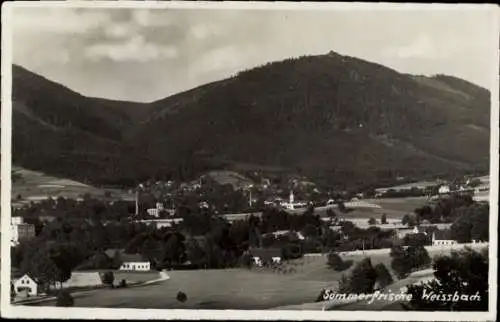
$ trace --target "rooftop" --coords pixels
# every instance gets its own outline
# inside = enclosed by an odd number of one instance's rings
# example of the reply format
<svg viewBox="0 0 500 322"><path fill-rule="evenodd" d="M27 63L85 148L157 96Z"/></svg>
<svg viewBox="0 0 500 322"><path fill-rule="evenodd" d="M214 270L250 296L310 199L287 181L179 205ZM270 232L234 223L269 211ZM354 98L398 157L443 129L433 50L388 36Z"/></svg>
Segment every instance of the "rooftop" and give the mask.
<svg viewBox="0 0 500 322"><path fill-rule="evenodd" d="M451 235L451 230L437 230L435 231L434 232L434 239L437 240L452 240Z"/></svg>
<svg viewBox="0 0 500 322"><path fill-rule="evenodd" d="M252 256L263 258L268 257L266 258L278 257L282 257L282 252L280 248L250 248L249 251Z"/></svg>

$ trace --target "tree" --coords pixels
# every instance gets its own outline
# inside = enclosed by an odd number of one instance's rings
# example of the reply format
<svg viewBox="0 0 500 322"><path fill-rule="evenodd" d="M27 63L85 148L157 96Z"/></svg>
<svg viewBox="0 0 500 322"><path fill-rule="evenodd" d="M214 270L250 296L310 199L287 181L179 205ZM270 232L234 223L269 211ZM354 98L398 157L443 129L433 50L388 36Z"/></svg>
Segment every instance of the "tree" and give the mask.
<svg viewBox="0 0 500 322"><path fill-rule="evenodd" d="M331 268L332 268L336 271L343 271L347 269L351 266L353 262L351 261L344 261L338 254L334 252L330 252L327 256L327 265Z"/></svg>
<svg viewBox="0 0 500 322"><path fill-rule="evenodd" d="M392 276L386 267L383 263L378 263L374 268L377 275L377 279L376 281L378 285L379 288L382 289L393 282L393 280Z"/></svg>
<svg viewBox="0 0 500 322"><path fill-rule="evenodd" d="M241 267L246 268L250 268L252 265L252 257L249 253L245 252L240 257L238 261L238 265Z"/></svg>
<svg viewBox="0 0 500 322"><path fill-rule="evenodd" d="M371 225L376 225L377 223L376 219L372 217L368 220L368 224Z"/></svg>
<svg viewBox="0 0 500 322"><path fill-rule="evenodd" d="M390 256L392 257L391 267L395 272L398 278L404 278L408 276L412 271L426 267L431 263L431 259L427 251L424 246L408 246L405 250L401 246L392 247Z"/></svg>
<svg viewBox="0 0 500 322"><path fill-rule="evenodd" d="M422 310L463 311L484 311L488 310L488 292L489 288L488 277L489 264L487 248L480 252L467 248L460 251L452 251L451 255L443 255L436 258L433 265L435 279L429 282L418 285L412 285L408 287L408 294L412 294L412 300L404 307L409 310ZM429 299L431 294L451 294L451 296L438 301ZM467 296L464 299L462 295Z"/></svg>
<svg viewBox="0 0 500 322"><path fill-rule="evenodd" d="M341 257L336 253L334 252L330 252L327 256L327 265L330 267L335 269L341 267L343 263L343 261Z"/></svg>
<svg viewBox="0 0 500 322"><path fill-rule="evenodd" d="M21 267L21 271L30 275L31 277L36 279L47 289L56 284L57 281L60 281L61 273L59 269L52 259L50 258L50 254L44 248L38 252L34 252L33 256L26 256L23 260Z"/></svg>
<svg viewBox="0 0 500 322"><path fill-rule="evenodd" d="M381 224L385 225L386 224L388 223L386 214L384 212L381 217Z"/></svg>
<svg viewBox="0 0 500 322"><path fill-rule="evenodd" d="M323 246L327 249L332 249L338 246L340 242L341 236L339 233L327 228L323 234L321 236L321 241Z"/></svg>
<svg viewBox="0 0 500 322"><path fill-rule="evenodd" d="M114 274L112 271L108 271L103 274L101 279L103 284L108 285L106 286L112 287L114 282L115 276L114 278Z"/></svg>
<svg viewBox="0 0 500 322"><path fill-rule="evenodd" d="M427 251L424 246L418 245L416 246L410 246L406 249L406 253L409 259L411 267L412 270L416 270L420 269L425 268L431 263L431 259Z"/></svg>
<svg viewBox="0 0 500 322"><path fill-rule="evenodd" d="M342 289L346 293L372 293L377 277L376 272L372 266L370 258L364 258L363 260L357 263L355 267L354 267L348 280L348 285L342 285ZM340 287L340 281L339 284Z"/></svg>
<svg viewBox="0 0 500 322"><path fill-rule="evenodd" d="M414 234L408 234L404 236L403 240L403 244L407 246L423 246L430 245L432 241L430 237L427 235L423 233L418 233Z"/></svg>
<svg viewBox="0 0 500 322"><path fill-rule="evenodd" d="M70 293L69 292L65 290L60 290L57 296L56 305L56 306L61 307L72 307L74 304L74 300Z"/></svg>
<svg viewBox="0 0 500 322"><path fill-rule="evenodd" d="M338 220L337 214L336 213L332 208L328 208L326 212L327 217L330 219L330 222L334 222L334 221Z"/></svg>
<svg viewBox="0 0 500 322"><path fill-rule="evenodd" d="M10 297L12 301L16 296L17 295L15 291L15 288L13 283L11 283L10 292Z"/></svg>
<svg viewBox="0 0 500 322"><path fill-rule="evenodd" d="M406 253L402 246L397 245L392 248L391 247L391 251L390 255L392 259L391 263L391 267L396 274L399 279L406 277L409 273L411 269L411 266L406 255Z"/></svg>
<svg viewBox="0 0 500 322"><path fill-rule="evenodd" d="M121 288L123 288L127 287L127 283L125 279L122 279L119 284L120 289Z"/></svg>
<svg viewBox="0 0 500 322"><path fill-rule="evenodd" d="M349 293L351 290L350 284L350 280L349 276L342 274L338 284L338 293L343 294Z"/></svg>
<svg viewBox="0 0 500 322"><path fill-rule="evenodd" d="M176 264L181 263L185 259L185 255L184 236L179 233L173 233L168 239L165 245L165 252L164 257L166 262L170 265L174 263Z"/></svg>
<svg viewBox="0 0 500 322"><path fill-rule="evenodd" d="M402 219L402 223L403 225L407 225L409 227L414 227L416 224L416 218L413 216L409 214L405 214Z"/></svg>

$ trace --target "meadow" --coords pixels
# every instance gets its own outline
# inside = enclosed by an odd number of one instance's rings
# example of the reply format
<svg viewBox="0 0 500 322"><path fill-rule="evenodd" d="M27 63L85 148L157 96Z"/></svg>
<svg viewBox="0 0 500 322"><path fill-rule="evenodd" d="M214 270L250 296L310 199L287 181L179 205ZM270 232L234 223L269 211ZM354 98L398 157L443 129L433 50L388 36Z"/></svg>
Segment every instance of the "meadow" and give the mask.
<svg viewBox="0 0 500 322"><path fill-rule="evenodd" d="M16 208L22 206L31 202L35 202L47 199L50 197L54 198L61 197L76 199L83 197L83 195L88 194L96 198L104 198L108 190L115 199L133 199L133 195L117 189L102 189L79 182L73 180L54 177L41 172L29 170L18 167L13 167L13 171L18 178L12 184L12 206Z"/></svg>
<svg viewBox="0 0 500 322"><path fill-rule="evenodd" d="M82 307L104 307L172 309L268 309L281 306L299 304L315 301L323 287L334 288L343 273L337 272L326 267L326 256L307 256L300 259L285 262L284 267L287 273L274 272L269 269L235 269L176 271L168 271L169 279L159 283L146 286L126 289L104 289L94 292L75 296L75 306ZM390 259L387 254L373 256L372 260L374 265L382 261L387 265ZM187 295L187 301L183 303L177 300L176 295L180 290ZM348 258L356 262L362 259L364 255L356 255ZM115 273L115 280L119 280L120 276ZM54 305L53 301L43 305Z"/></svg>

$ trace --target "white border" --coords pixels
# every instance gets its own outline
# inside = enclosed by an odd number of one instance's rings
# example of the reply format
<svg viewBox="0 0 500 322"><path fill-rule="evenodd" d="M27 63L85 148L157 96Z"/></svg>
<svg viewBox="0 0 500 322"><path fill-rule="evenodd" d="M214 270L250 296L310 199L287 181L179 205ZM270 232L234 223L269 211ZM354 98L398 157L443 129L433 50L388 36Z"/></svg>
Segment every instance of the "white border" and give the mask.
<svg viewBox="0 0 500 322"><path fill-rule="evenodd" d="M199 319L244 320L361 320L411 321L439 320L443 321L480 320L494 321L496 317L497 286L497 245L499 152L499 76L500 66L499 45L500 31L498 7L488 4L417 4L359 3L263 2L205 2L183 1L61 1L27 2L2 2L2 87L1 168L2 178L10 178L11 168L11 136L12 118L11 85L12 81L11 70L12 55L11 50L12 38L11 29L11 8L16 7L29 7L33 8L46 7L117 8L182 9L273 10L399 10L490 10L492 15L491 56L493 70L490 87L492 104L491 110L490 189L490 241L489 254L490 258L489 275L490 294L489 312L473 312L361 311L289 311L267 310L186 310L79 308L35 307L22 307L10 305L10 246L9 238L11 187L11 180L1 180L1 202L2 208L1 225L3 229L1 244L1 273L1 311L2 317L19 318L50 318L65 319L69 318L90 319L102 318L111 319L176 319L195 320Z"/></svg>

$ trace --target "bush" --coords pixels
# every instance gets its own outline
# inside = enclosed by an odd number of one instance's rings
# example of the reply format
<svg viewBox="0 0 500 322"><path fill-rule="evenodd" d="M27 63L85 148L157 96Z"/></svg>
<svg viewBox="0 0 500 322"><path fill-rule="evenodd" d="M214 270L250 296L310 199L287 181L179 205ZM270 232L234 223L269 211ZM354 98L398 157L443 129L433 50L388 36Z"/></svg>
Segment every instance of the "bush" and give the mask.
<svg viewBox="0 0 500 322"><path fill-rule="evenodd" d="M187 296L184 292L180 291L177 293L177 297L176 297L178 301L183 303L187 301Z"/></svg>
<svg viewBox="0 0 500 322"><path fill-rule="evenodd" d="M377 276L369 258L365 258L356 265L350 275L350 277L343 276L339 282L339 292L342 293L369 293L373 292L373 288L375 284Z"/></svg>
<svg viewBox="0 0 500 322"><path fill-rule="evenodd" d="M101 279L103 284L107 285L112 287L114 282L114 275L112 271L108 271L104 273Z"/></svg>
<svg viewBox="0 0 500 322"><path fill-rule="evenodd" d="M328 266L332 268L336 271L343 271L351 267L353 263L353 261L352 260L344 261L338 254L334 252L330 252L327 257L327 262Z"/></svg>
<svg viewBox="0 0 500 322"><path fill-rule="evenodd" d="M74 300L70 293L69 292L65 290L61 290L58 294L57 297L56 306L61 307L70 307L74 305Z"/></svg>
<svg viewBox="0 0 500 322"><path fill-rule="evenodd" d="M393 279L390 273L386 267L383 263L378 263L374 268L376 272L377 276L377 278L376 282L378 283L378 287L382 289L393 282Z"/></svg>
<svg viewBox="0 0 500 322"><path fill-rule="evenodd" d="M127 283L125 279L122 279L119 284L119 287L123 288L127 287Z"/></svg>

